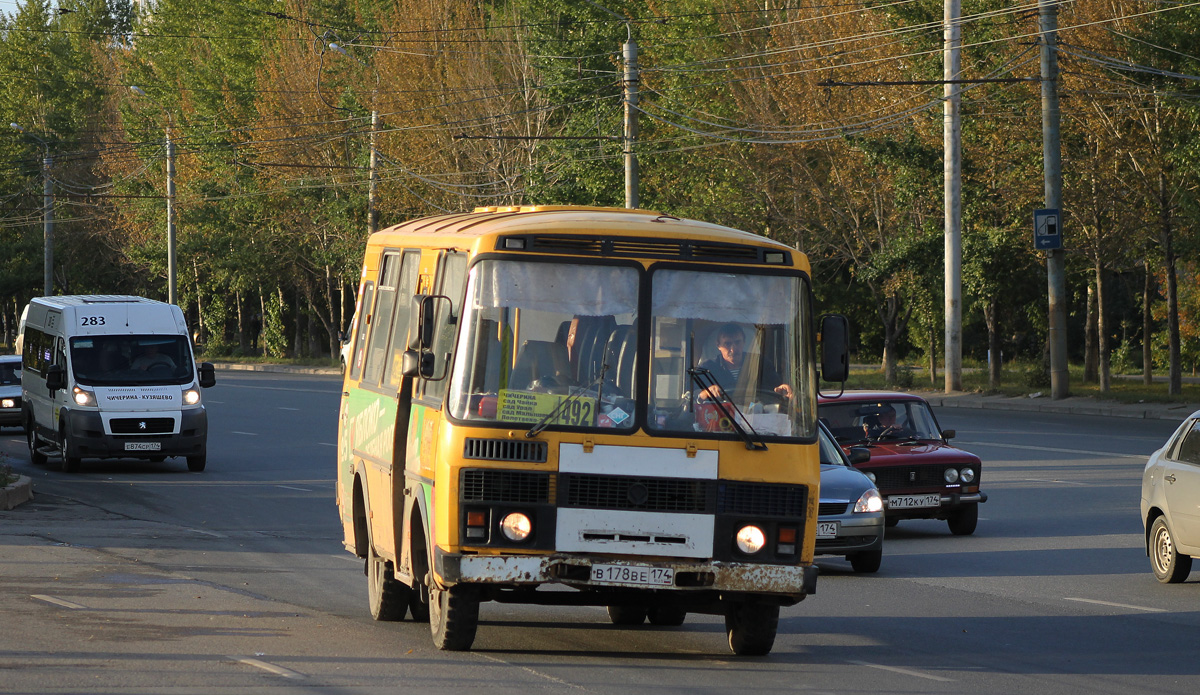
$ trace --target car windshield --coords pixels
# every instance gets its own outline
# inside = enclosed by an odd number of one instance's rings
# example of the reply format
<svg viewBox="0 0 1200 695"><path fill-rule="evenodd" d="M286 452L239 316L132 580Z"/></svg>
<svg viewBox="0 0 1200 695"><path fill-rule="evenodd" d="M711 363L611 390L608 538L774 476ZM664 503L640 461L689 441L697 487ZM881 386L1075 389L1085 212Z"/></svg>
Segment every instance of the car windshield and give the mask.
<svg viewBox="0 0 1200 695"><path fill-rule="evenodd" d="M835 465L848 466L849 464L845 458L840 447L826 428L823 426L819 428L819 447L820 463L823 465Z"/></svg>
<svg viewBox="0 0 1200 695"><path fill-rule="evenodd" d="M905 440L938 440L941 436L931 410L926 402L910 400L881 400L867 401L839 401L822 403L819 407L820 418L841 444L865 441Z"/></svg>
<svg viewBox="0 0 1200 695"><path fill-rule="evenodd" d="M190 346L186 337L165 335L100 335L72 338L70 342L70 360L75 378L78 383L97 386L182 384L191 381L194 375Z"/></svg>
<svg viewBox="0 0 1200 695"><path fill-rule="evenodd" d="M0 362L0 386L20 385L21 381L21 366L20 361L6 361Z"/></svg>

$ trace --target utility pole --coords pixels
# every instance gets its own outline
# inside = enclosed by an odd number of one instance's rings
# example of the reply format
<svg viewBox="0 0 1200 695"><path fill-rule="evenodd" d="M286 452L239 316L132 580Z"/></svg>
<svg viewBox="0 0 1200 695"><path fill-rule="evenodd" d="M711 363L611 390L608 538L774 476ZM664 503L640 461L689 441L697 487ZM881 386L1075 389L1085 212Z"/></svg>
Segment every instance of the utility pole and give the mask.
<svg viewBox="0 0 1200 695"><path fill-rule="evenodd" d="M1045 200L1045 208L1060 211L1059 224L1061 231L1061 184L1060 115L1057 88L1058 67L1056 41L1058 0L1039 0L1039 20L1041 35L1041 83ZM1063 399L1069 395L1066 328L1065 251L1060 248L1048 250L1047 267L1049 309L1048 314L1051 390L1052 399Z"/></svg>
<svg viewBox="0 0 1200 695"><path fill-rule="evenodd" d="M944 7L944 210L944 262L945 388L946 393L962 390L962 360L961 229L961 89L959 82L961 69L961 0L945 0Z"/></svg>
<svg viewBox="0 0 1200 695"><path fill-rule="evenodd" d="M170 120L168 116L168 123L165 133L166 156L167 234L168 258L168 304L178 305L177 278L177 243L175 219L175 150L171 135Z"/></svg>
<svg viewBox="0 0 1200 695"><path fill-rule="evenodd" d="M634 149L638 133L638 123L636 109L639 97L638 90L639 75L637 61L639 47L631 35L623 46L624 70L624 140L626 208L635 209L639 207L639 173L637 156Z"/></svg>
<svg viewBox="0 0 1200 695"><path fill-rule="evenodd" d="M44 278L43 296L53 296L53 256L54 234L54 206L52 172L52 166L53 162L48 142L38 136L28 132L18 123L12 122L9 127L35 140L42 145L44 154L42 162L43 186L43 212L44 258L43 268Z"/></svg>
<svg viewBox="0 0 1200 695"><path fill-rule="evenodd" d="M370 139L368 199L368 233L378 232L377 191L378 178L377 167L377 159L376 138L378 123L378 112L374 109L371 114L371 124Z"/></svg>

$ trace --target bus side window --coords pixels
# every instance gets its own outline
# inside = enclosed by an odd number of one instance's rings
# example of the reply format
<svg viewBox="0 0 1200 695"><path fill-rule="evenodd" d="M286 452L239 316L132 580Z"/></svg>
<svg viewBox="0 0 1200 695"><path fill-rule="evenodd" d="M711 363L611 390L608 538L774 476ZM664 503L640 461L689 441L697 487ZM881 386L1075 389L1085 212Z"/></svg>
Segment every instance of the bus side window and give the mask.
<svg viewBox="0 0 1200 695"><path fill-rule="evenodd" d="M390 356L385 367L385 383L398 388L401 378L401 359L408 346L409 331L412 311L411 297L415 294L419 275L420 251L408 251L403 253L397 289L397 297L394 316L392 320L390 346Z"/></svg>
<svg viewBox="0 0 1200 695"><path fill-rule="evenodd" d="M438 314L435 321L436 333L432 350L435 357L434 375L440 379L425 381L423 387L424 398L441 400L444 396L448 379L449 361L459 325L458 319L463 315L463 304L467 266L467 254L446 251L443 255L439 274L441 282L437 292L450 298L450 302L439 302Z"/></svg>
<svg viewBox="0 0 1200 695"><path fill-rule="evenodd" d="M373 323L373 310L374 284L368 281L363 286L361 299L362 315L358 317L358 325L354 348L351 356L352 362L349 375L352 380L357 380L363 365L363 353L365 349L366 342L365 338L371 323Z"/></svg>

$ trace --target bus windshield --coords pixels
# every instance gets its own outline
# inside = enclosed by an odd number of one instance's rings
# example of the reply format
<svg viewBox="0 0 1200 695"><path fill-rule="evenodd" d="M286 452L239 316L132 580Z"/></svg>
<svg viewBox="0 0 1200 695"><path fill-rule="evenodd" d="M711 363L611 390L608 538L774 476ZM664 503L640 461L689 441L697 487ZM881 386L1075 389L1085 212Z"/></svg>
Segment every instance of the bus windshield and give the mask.
<svg viewBox="0 0 1200 695"><path fill-rule="evenodd" d="M639 267L487 258L472 267L450 393L450 415L464 421L632 430L642 416L649 430L662 434L706 432L734 436L733 421L760 437L812 437L815 424L815 390L812 377L798 365L809 364L806 285L799 276L668 268L651 273L650 353L639 355ZM638 389L639 361L649 359L649 389ZM650 403L636 401L649 390Z"/></svg>
<svg viewBox="0 0 1200 695"><path fill-rule="evenodd" d="M549 425L627 429L634 427L634 387L639 273L637 267L486 259L472 267L468 285L465 316L451 388L451 414L458 419L537 424L552 415Z"/></svg>

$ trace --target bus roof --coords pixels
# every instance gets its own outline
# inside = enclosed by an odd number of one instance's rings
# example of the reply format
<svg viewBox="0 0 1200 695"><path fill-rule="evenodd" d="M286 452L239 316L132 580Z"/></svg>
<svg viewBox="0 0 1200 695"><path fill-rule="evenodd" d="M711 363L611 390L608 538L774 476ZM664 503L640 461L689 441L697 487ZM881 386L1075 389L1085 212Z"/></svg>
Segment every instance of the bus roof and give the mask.
<svg viewBox="0 0 1200 695"><path fill-rule="evenodd" d="M688 240L713 245L703 254L687 253L690 259L758 264L763 262L761 252L750 255L736 253L736 248L758 247L762 249L776 249L787 252L781 265L798 266L807 271L807 260L789 246L762 236L720 225L683 218L647 210L575 206L478 207L472 213L459 213L415 219L384 229L372 235L369 244L373 246L416 246L440 248L452 247L484 252L496 250L499 236L524 236L534 238L545 235L577 237L569 244L533 244L525 251L591 255L600 253L600 239L638 239L640 243L622 255L642 255L648 257L679 256L678 243L669 249L673 240ZM656 249L655 240L667 243ZM589 237L596 241L592 246L588 244Z"/></svg>

